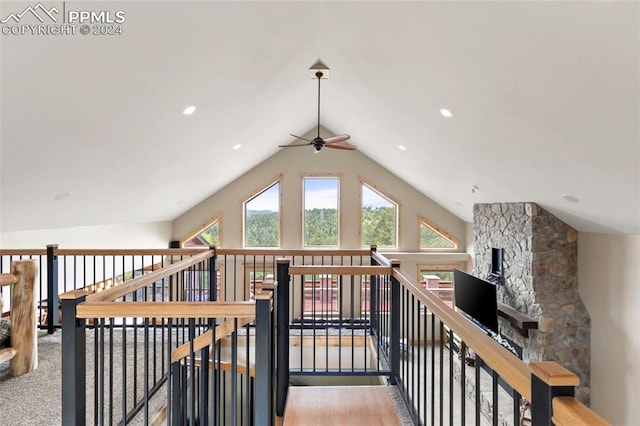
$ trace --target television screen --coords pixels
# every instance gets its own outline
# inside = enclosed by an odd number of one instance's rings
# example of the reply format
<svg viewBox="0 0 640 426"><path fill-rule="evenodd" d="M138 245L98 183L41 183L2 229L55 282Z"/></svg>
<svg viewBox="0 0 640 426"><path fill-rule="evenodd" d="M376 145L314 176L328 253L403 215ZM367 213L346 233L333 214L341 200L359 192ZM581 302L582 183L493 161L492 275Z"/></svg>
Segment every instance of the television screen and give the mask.
<svg viewBox="0 0 640 426"><path fill-rule="evenodd" d="M454 290L455 306L490 330L498 333L497 302L497 293L496 286L489 282L456 269L454 272Z"/></svg>
<svg viewBox="0 0 640 426"><path fill-rule="evenodd" d="M491 270L490 274L497 277L502 277L503 267L503 248L492 248L492 255Z"/></svg>

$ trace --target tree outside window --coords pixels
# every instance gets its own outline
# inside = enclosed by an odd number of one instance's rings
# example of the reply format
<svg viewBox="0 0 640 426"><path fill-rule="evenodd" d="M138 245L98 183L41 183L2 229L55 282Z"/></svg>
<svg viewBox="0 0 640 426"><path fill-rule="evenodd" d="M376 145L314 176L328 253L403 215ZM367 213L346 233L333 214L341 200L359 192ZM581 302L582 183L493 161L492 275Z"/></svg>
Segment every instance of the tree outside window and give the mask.
<svg viewBox="0 0 640 426"><path fill-rule="evenodd" d="M338 178L324 177L306 177L303 178L304 196L304 220L303 224L304 228L304 246L309 247L338 247L338 206L339 182Z"/></svg>
<svg viewBox="0 0 640 426"><path fill-rule="evenodd" d="M398 223L398 205L370 187L363 183L362 186L362 246L367 247L374 244L381 248L397 248Z"/></svg>
<svg viewBox="0 0 640 426"><path fill-rule="evenodd" d="M249 200L244 203L244 247L279 247L280 223L280 183L276 182Z"/></svg>

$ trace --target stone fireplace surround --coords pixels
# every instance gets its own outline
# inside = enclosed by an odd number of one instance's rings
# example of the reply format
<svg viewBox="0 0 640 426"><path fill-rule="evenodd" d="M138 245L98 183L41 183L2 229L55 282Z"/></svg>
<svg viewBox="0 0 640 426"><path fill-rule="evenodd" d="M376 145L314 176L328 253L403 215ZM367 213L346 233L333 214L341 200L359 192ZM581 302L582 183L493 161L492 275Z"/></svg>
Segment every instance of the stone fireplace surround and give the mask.
<svg viewBox="0 0 640 426"><path fill-rule="evenodd" d="M529 338L525 338L500 317L500 333L507 336L523 348L523 358L524 362L543 361L554 361L564 366L579 377L581 383L576 389L576 397L588 406L590 399L590 347L591 327L589 314L578 292L577 267L577 231L534 203L529 202L509 203L475 204L473 210L474 260L474 275L484 279L489 275L492 247L503 248L503 268L504 285L498 285L498 300L538 320L538 330L530 330Z"/></svg>

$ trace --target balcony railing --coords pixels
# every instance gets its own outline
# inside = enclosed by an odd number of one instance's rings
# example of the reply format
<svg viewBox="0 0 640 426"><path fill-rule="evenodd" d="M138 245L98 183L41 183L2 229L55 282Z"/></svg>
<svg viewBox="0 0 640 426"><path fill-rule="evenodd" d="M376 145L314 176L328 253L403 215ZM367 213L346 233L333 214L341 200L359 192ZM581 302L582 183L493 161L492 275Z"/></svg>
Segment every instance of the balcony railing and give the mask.
<svg viewBox="0 0 640 426"><path fill-rule="evenodd" d="M118 286L87 296L76 292L64 295L63 326L74 338L62 359L75 358L74 366L63 367L65 401L78 400L78 383L86 377L94 394L86 401L84 415L77 418L76 407L63 403L63 412L79 421L127 423L138 415L152 422L157 398L171 424L252 424L265 421L271 425L275 414L284 414L288 384L314 376L382 378L398 387L414 424L475 423L522 424L525 417L538 424L571 424L577 419L588 424L607 424L572 397L577 378L555 363L524 363L400 269L400 263L388 260L374 250L337 251L219 250L192 252L188 258L175 263L164 261L163 267ZM120 376L125 384L109 385L114 376ZM274 309L255 310L259 302ZM276 324L276 333L261 332ZM85 353L85 360L68 354ZM276 282L264 278L273 273ZM88 341L94 348L81 346ZM79 330L91 330L90 336Z"/></svg>

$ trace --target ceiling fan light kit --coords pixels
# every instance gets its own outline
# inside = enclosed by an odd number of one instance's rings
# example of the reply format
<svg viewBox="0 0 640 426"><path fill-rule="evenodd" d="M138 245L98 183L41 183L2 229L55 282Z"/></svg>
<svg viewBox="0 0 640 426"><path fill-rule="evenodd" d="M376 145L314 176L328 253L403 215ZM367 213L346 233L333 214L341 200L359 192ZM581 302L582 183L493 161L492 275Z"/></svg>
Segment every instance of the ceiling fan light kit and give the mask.
<svg viewBox="0 0 640 426"><path fill-rule="evenodd" d="M323 62L319 60L309 68L309 74L310 78L318 80L318 106L317 129L317 136L312 140L291 134L289 135L306 142L302 143L285 145L278 145L283 148L290 147L313 146L316 152L321 151L323 147L345 150L356 150L355 146L344 144L343 143L350 139L350 135L346 134L335 136L326 139L320 138L320 84L322 79L328 79L330 70Z"/></svg>

